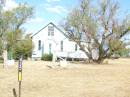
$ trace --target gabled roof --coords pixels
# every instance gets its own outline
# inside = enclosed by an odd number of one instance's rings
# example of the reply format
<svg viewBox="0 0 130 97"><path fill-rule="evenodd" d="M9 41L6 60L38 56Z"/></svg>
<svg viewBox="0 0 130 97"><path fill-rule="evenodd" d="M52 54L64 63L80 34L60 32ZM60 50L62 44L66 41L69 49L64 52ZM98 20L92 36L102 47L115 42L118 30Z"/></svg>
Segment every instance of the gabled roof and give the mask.
<svg viewBox="0 0 130 97"><path fill-rule="evenodd" d="M31 38L38 34L40 32L44 29L49 25L51 24L52 25L58 30L66 37L68 36L58 27L53 23L51 22L49 23L37 32L31 36Z"/></svg>

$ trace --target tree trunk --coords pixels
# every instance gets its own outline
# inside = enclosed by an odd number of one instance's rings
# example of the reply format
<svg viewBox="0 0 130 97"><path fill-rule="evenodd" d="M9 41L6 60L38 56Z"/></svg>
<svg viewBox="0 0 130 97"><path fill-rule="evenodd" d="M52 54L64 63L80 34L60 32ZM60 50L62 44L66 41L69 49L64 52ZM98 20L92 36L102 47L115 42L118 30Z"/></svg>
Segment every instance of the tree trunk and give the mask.
<svg viewBox="0 0 130 97"><path fill-rule="evenodd" d="M3 56L4 62L3 67L6 68L7 66L7 60L8 62L7 55L7 50L4 50L3 52Z"/></svg>
<svg viewBox="0 0 130 97"><path fill-rule="evenodd" d="M104 58L99 59L101 58L97 59L99 60L94 60L92 61L99 64L103 63L104 59Z"/></svg>

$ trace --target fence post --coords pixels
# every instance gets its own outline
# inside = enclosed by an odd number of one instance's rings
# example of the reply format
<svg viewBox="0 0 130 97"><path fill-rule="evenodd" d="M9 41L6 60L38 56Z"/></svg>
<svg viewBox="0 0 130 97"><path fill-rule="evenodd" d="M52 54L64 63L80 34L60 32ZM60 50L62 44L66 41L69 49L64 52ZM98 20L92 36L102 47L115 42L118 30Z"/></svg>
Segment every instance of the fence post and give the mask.
<svg viewBox="0 0 130 97"><path fill-rule="evenodd" d="M13 93L14 97L17 97L16 91L14 87L13 89Z"/></svg>
<svg viewBox="0 0 130 97"><path fill-rule="evenodd" d="M21 97L21 88L22 76L22 55L19 60L18 69L18 76L19 88L19 97Z"/></svg>

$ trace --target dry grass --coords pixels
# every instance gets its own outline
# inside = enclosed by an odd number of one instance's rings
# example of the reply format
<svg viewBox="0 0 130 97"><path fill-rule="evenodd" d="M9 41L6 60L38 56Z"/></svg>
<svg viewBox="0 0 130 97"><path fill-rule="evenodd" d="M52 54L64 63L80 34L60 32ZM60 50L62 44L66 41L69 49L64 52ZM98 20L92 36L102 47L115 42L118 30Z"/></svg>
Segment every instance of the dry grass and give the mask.
<svg viewBox="0 0 130 97"><path fill-rule="evenodd" d="M100 65L93 65L89 64L85 65L81 64L69 64L69 68L67 69L50 69L45 66L45 65L49 64L53 64L54 63L46 62L39 62L41 61L34 62L24 61L23 67L23 71L22 92L22 97L130 97L130 59L120 59L116 60L109 60L109 64L105 65L106 64ZM12 89L15 87L18 93L17 69L16 65L3 70L2 65L0 65L0 97L13 97Z"/></svg>

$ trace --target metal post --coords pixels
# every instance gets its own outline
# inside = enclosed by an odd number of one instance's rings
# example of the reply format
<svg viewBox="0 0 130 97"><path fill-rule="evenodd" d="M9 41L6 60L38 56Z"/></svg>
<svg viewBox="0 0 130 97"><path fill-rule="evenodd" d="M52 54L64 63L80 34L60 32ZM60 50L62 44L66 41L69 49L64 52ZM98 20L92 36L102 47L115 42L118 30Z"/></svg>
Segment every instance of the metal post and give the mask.
<svg viewBox="0 0 130 97"><path fill-rule="evenodd" d="M21 88L22 76L22 55L19 60L18 69L18 75L19 87L19 97L21 97Z"/></svg>
<svg viewBox="0 0 130 97"><path fill-rule="evenodd" d="M21 97L21 81L19 81L19 97Z"/></svg>

